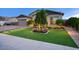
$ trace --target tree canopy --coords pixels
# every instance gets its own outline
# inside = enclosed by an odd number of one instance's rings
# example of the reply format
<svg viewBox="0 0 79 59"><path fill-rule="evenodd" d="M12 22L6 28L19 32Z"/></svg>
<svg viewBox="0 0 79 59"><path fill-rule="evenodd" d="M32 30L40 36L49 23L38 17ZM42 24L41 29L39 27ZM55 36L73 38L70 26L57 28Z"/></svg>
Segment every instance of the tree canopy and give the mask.
<svg viewBox="0 0 79 59"><path fill-rule="evenodd" d="M42 10L39 10L36 14L35 20L34 21L35 23L38 27L38 31L42 31L42 29L46 32L47 32L46 28L47 20L46 16L46 12L43 8Z"/></svg>
<svg viewBox="0 0 79 59"><path fill-rule="evenodd" d="M38 11L36 14L35 22L36 24L40 24L44 25L47 24L46 14L45 10L41 9L43 10Z"/></svg>
<svg viewBox="0 0 79 59"><path fill-rule="evenodd" d="M78 31L79 31L79 18L75 17L72 17L70 18L66 21L68 25L72 27Z"/></svg>

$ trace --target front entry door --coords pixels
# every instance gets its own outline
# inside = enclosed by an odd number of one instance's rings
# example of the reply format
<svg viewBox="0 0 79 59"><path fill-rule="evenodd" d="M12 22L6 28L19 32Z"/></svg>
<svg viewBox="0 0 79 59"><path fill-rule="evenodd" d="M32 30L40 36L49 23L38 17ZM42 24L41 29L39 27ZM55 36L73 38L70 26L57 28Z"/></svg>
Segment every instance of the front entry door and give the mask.
<svg viewBox="0 0 79 59"><path fill-rule="evenodd" d="M50 17L50 25L54 24L53 23L53 17Z"/></svg>

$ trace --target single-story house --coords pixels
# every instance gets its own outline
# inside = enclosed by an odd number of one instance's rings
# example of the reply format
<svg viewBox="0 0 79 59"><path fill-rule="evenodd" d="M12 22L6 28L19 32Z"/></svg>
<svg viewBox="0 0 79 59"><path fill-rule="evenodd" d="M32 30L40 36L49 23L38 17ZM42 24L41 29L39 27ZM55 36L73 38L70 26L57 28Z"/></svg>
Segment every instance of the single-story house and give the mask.
<svg viewBox="0 0 79 59"><path fill-rule="evenodd" d="M62 18L64 14L65 13L55 11L47 10L46 11L47 19L48 23L48 27L49 26L53 24L53 26L56 22L56 20L61 19L62 19ZM33 12L29 15L33 18L32 19L34 20L36 16L36 13L40 10L37 10Z"/></svg>
<svg viewBox="0 0 79 59"><path fill-rule="evenodd" d="M16 17L5 17L3 21L3 18L0 22L0 24L1 24L4 25L2 24L7 25L15 25L22 26L26 26L27 25L27 21L31 19L31 17L24 15L20 15Z"/></svg>
<svg viewBox="0 0 79 59"><path fill-rule="evenodd" d="M0 17L0 23L2 24L15 25L22 26L26 26L27 25L27 21L32 19L33 21L35 19L36 15L36 13L40 10L37 10L29 14L29 16L24 15L20 15L15 17ZM46 9L46 13L48 24L48 26L53 25L56 23L56 20L61 19L62 19L62 18L64 14L65 13L55 11L47 10Z"/></svg>
<svg viewBox="0 0 79 59"><path fill-rule="evenodd" d="M20 15L16 17L17 21L18 21L18 25L21 26L26 26L27 25L27 21L32 19L30 18L32 17L24 15Z"/></svg>

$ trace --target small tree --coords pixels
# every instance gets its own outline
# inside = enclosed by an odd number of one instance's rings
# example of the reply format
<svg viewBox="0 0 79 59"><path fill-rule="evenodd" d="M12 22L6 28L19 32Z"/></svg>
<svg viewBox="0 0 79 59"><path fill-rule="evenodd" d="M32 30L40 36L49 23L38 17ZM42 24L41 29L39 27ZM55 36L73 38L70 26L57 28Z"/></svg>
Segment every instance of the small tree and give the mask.
<svg viewBox="0 0 79 59"><path fill-rule="evenodd" d="M75 27L78 32L79 30L79 18L76 18L78 19L74 21L76 22L75 25L77 27Z"/></svg>
<svg viewBox="0 0 79 59"><path fill-rule="evenodd" d="M34 23L35 21L35 23L38 27L38 31L43 31L41 30L46 28L47 21L46 17L46 13L45 10L41 9L43 10L41 10L36 13L36 17Z"/></svg>
<svg viewBox="0 0 79 59"><path fill-rule="evenodd" d="M41 23L43 31L44 30L46 30L47 26L47 20L46 15L46 11L42 9L40 12L41 14L40 13L41 19Z"/></svg>
<svg viewBox="0 0 79 59"><path fill-rule="evenodd" d="M41 23L40 12L37 12L35 20L35 25L39 26L38 27L39 32L40 30Z"/></svg>
<svg viewBox="0 0 79 59"><path fill-rule="evenodd" d="M66 21L68 25L77 30L78 32L79 30L79 18L75 17L72 17L70 18Z"/></svg>

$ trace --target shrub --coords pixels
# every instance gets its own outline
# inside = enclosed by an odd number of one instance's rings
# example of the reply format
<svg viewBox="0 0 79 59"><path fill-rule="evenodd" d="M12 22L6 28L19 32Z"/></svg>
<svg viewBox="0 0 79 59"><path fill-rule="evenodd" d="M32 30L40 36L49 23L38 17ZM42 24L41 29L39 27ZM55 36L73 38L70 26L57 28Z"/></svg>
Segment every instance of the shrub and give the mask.
<svg viewBox="0 0 79 59"><path fill-rule="evenodd" d="M79 18L73 17L70 18L66 21L68 26L69 26L77 30L78 32L79 30Z"/></svg>
<svg viewBox="0 0 79 59"><path fill-rule="evenodd" d="M58 26L56 27L52 28L54 29L64 29L64 27L62 26Z"/></svg>
<svg viewBox="0 0 79 59"><path fill-rule="evenodd" d="M46 28L51 29L53 28L48 26L48 27Z"/></svg>
<svg viewBox="0 0 79 59"><path fill-rule="evenodd" d="M64 20L58 19L60 20L56 20L56 24L59 25L63 25L64 24Z"/></svg>
<svg viewBox="0 0 79 59"><path fill-rule="evenodd" d="M33 24L34 21L32 20L28 20L27 23L27 25L29 25Z"/></svg>

